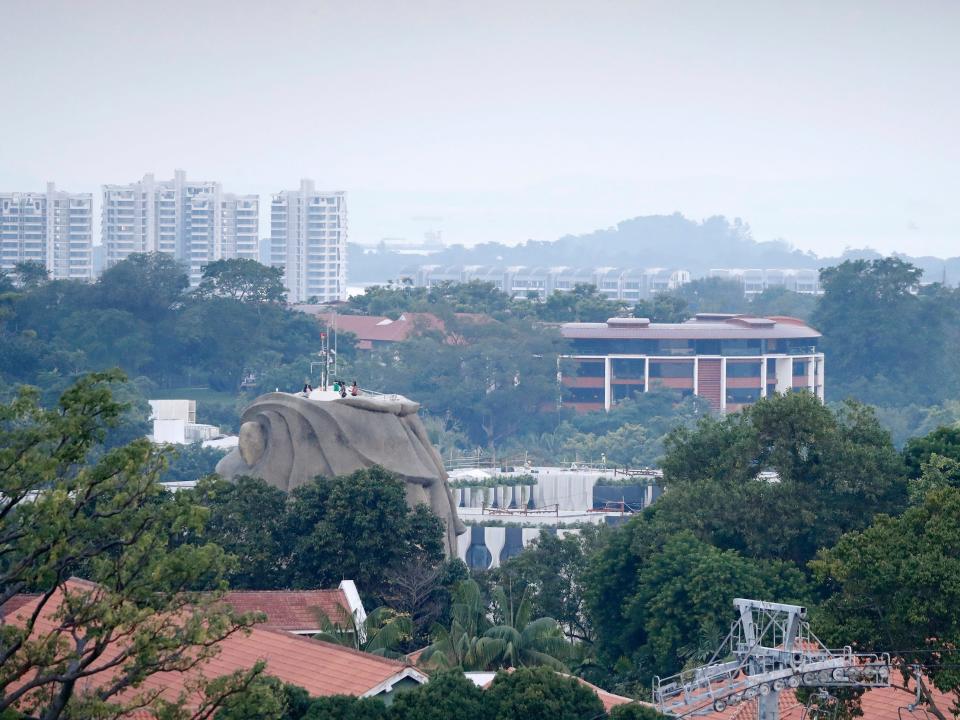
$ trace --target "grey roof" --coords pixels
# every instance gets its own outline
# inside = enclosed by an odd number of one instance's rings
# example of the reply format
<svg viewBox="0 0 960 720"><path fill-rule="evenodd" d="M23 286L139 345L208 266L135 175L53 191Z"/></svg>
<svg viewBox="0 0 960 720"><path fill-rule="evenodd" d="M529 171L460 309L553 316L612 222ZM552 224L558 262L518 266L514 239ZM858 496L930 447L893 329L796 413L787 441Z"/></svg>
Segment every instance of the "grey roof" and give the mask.
<svg viewBox="0 0 960 720"><path fill-rule="evenodd" d="M673 339L677 340L730 339L812 339L822 337L820 333L799 319L778 316L767 318L744 316L709 316L705 315L682 323L652 323L646 324L641 321L627 324L612 319L606 323L564 323L561 327L562 336L569 339Z"/></svg>

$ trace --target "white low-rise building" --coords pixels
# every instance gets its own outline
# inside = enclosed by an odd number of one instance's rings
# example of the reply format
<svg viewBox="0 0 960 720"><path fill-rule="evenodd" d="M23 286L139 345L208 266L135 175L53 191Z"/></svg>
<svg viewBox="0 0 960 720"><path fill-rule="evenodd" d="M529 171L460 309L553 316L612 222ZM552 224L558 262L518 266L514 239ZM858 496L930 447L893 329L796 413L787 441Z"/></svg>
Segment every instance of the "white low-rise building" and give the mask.
<svg viewBox="0 0 960 720"><path fill-rule="evenodd" d="M662 492L662 473L654 470L625 473L620 469L581 467L519 467L506 471L478 468L453 469L449 474L458 515L468 526L468 532L458 537L458 557L473 569L497 568L502 562L518 554L545 530L559 536L580 531L576 527L588 524L617 524L655 501ZM534 484L522 476L533 477Z"/></svg>
<svg viewBox="0 0 960 720"><path fill-rule="evenodd" d="M153 424L152 441L159 444L191 444L197 442L207 442L222 437L219 427L213 425L196 423L196 400L149 400L151 411L150 419Z"/></svg>

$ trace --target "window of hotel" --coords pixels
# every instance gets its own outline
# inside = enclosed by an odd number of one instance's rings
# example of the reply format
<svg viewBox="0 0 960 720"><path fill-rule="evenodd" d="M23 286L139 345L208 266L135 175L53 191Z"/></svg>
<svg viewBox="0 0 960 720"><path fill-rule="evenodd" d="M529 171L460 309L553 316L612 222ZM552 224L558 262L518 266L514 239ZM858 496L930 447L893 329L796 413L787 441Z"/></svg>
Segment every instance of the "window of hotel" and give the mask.
<svg viewBox="0 0 960 720"><path fill-rule="evenodd" d="M727 362L727 378L745 378L760 377L761 371L761 366L759 362Z"/></svg>
<svg viewBox="0 0 960 720"><path fill-rule="evenodd" d="M694 372L694 362L664 362L653 361L650 364L650 378L693 378Z"/></svg>
<svg viewBox="0 0 960 720"><path fill-rule="evenodd" d="M613 384L611 387L612 400L615 402L621 400L634 397L643 394L644 390L643 385L619 385Z"/></svg>
<svg viewBox="0 0 960 720"><path fill-rule="evenodd" d="M604 377L605 373L605 364L603 360L585 360L579 362L573 371L577 377ZM567 373L571 372L568 368Z"/></svg>
<svg viewBox="0 0 960 720"><path fill-rule="evenodd" d="M604 403L604 388L566 388L565 394L565 398L568 402L581 403Z"/></svg>
<svg viewBox="0 0 960 720"><path fill-rule="evenodd" d="M727 403L737 404L754 403L760 399L760 388L733 388L727 390L726 397Z"/></svg>
<svg viewBox="0 0 960 720"><path fill-rule="evenodd" d="M728 356L745 355L758 355L763 353L762 339L743 339L741 340L724 340L720 342L721 348L721 354Z"/></svg>
<svg viewBox="0 0 960 720"><path fill-rule="evenodd" d="M645 376L645 359L623 359L615 358L611 360L611 373L612 379L643 379Z"/></svg>
<svg viewBox="0 0 960 720"><path fill-rule="evenodd" d="M694 354L694 346L692 341L688 340L658 340L654 352L655 354L668 355L690 355Z"/></svg>

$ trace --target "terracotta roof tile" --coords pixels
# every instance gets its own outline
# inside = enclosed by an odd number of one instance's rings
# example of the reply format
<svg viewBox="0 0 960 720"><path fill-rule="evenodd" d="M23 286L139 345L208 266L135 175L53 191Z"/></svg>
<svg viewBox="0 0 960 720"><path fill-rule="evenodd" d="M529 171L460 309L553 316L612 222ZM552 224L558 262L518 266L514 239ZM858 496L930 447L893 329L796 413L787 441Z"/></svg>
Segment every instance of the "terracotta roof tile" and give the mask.
<svg viewBox="0 0 960 720"><path fill-rule="evenodd" d="M860 699L863 720L904 720L911 716L905 707L914 701L915 685L911 681L906 688L895 686L867 689ZM714 712L701 716L705 720L759 720L758 700L752 700L726 709L722 712ZM799 702L793 689L786 689L780 693L780 720L805 720L805 705ZM954 696L939 691L927 680L927 686L930 690L938 707L948 713L954 701ZM918 708L919 717L926 720Z"/></svg>
<svg viewBox="0 0 960 720"><path fill-rule="evenodd" d="M351 333L357 337L359 349L371 349L374 342L386 343L401 342L423 331L435 330L446 333L446 328L442 319L430 313L404 313L396 320L382 316L371 316L340 314L334 315L317 306L305 305L295 305L294 309L312 315L325 325L336 323L336 327L341 331ZM468 313L457 313L456 318L473 322L490 322L490 317L481 314ZM451 336L447 341L458 342L462 339Z"/></svg>
<svg viewBox="0 0 960 720"><path fill-rule="evenodd" d="M638 703L654 707L653 705L609 692L581 678L574 676L564 675L568 677L572 677L585 686L593 690L601 701L605 711L609 713L613 708L622 705L632 703Z"/></svg>
<svg viewBox="0 0 960 720"><path fill-rule="evenodd" d="M261 660L266 662L266 672L282 681L303 687L311 696L346 695L363 696L381 684L413 668L409 664L372 655L333 644L268 628L256 627L247 634L237 634L219 643L220 653L203 666L203 674L208 678L227 674L242 668L249 668ZM144 687L163 689L165 695L173 689L183 689L184 675L179 673L162 673L152 676L144 683Z"/></svg>
<svg viewBox="0 0 960 720"><path fill-rule="evenodd" d="M315 631L320 627L320 614L326 615L332 622L341 622L342 617L349 618L350 614L348 599L341 589L311 590L228 591L223 600L240 613L263 612L268 618L261 626L294 632Z"/></svg>
<svg viewBox="0 0 960 720"><path fill-rule="evenodd" d="M362 696L404 677L411 677L418 682L426 682L426 677L409 664L376 656L272 628L255 627L248 632L238 632L218 643L219 654L191 671L158 673L143 682L138 692L156 690L163 698L174 699L201 675L211 678L250 668L259 661L266 662L266 672L282 681L302 686L312 697L339 694ZM35 627L35 634L50 633L58 626L54 616L62 597L58 590L40 614ZM35 597L7 616L4 621L13 623L22 622L35 608L40 599ZM109 679L113 671L103 671L86 678L77 686L81 689L95 687ZM68 590L77 591L96 589L95 584L71 579L67 584ZM115 656L119 649L112 652L108 649L97 665L101 666Z"/></svg>
<svg viewBox="0 0 960 720"><path fill-rule="evenodd" d="M0 620L10 614L18 610L26 604L37 598L38 594L32 594L22 593L13 596L5 603L0 607Z"/></svg>

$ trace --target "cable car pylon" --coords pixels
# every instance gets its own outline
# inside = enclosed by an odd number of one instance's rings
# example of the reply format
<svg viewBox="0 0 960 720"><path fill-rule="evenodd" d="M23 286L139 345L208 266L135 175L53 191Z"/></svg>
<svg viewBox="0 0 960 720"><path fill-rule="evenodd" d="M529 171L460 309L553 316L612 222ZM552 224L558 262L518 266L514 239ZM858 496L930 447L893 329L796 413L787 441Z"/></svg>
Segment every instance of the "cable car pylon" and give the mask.
<svg viewBox="0 0 960 720"><path fill-rule="evenodd" d="M654 677L652 699L661 713L679 718L721 712L740 703L758 700L758 720L779 720L779 700L781 692L787 688L812 687L820 688L839 687L869 688L889 686L891 667L889 653L854 653L849 646L836 650L828 649L810 630L805 608L801 606L737 598L733 602L739 616L724 641L706 665L686 670L666 678Z"/></svg>

